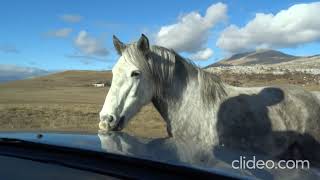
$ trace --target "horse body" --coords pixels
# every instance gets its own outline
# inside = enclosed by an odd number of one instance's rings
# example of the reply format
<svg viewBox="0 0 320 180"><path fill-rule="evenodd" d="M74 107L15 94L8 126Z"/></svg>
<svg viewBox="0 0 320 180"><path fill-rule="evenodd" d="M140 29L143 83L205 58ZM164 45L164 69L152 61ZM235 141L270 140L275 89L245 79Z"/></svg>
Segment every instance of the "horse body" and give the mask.
<svg viewBox="0 0 320 180"><path fill-rule="evenodd" d="M298 87L292 86L281 86L279 87L268 87L254 88L249 90L246 88L233 88L234 96L228 96L220 106L218 118L217 131L222 133L220 135L220 141L226 140L229 146L234 147L238 146L248 150L255 150L275 156L280 154L287 150L288 147L295 143L304 151L308 149L316 148L313 154L310 158L320 160L318 155L316 155L319 149L319 144L315 142L320 142L320 118L319 120L320 105L318 101L314 98L313 94ZM306 142L311 141L309 146Z"/></svg>
<svg viewBox="0 0 320 180"><path fill-rule="evenodd" d="M320 102L318 93L309 92L295 86L267 87L257 87L251 88L235 87L225 84L216 76L197 67L171 50L156 46L150 46L146 37L142 36L137 43L126 45L114 37L114 44L121 57L113 69L114 74L112 85L108 94L103 108L100 113L100 128L108 130L121 130L141 107L151 101L167 123L168 135L180 139L191 140L204 149L212 149L221 146L247 151L267 154L273 157L281 156L292 146L297 146L301 153L306 157L320 162L320 158L317 154L320 150Z"/></svg>
<svg viewBox="0 0 320 180"><path fill-rule="evenodd" d="M318 100L318 101L320 105L320 92L318 91L314 91L310 92L312 93L314 97Z"/></svg>
<svg viewBox="0 0 320 180"><path fill-rule="evenodd" d="M284 152L291 144L304 142L304 134L310 135L320 142L319 125L319 120L320 104L313 96L313 94L300 88L294 86L272 87L253 87L249 88L235 87L226 84L222 84L224 93L222 97L216 99L214 104L207 105L201 98L201 87L200 83L207 83L194 77L194 81L189 83L180 97L173 102L169 99L161 99L152 101L166 121L168 126L168 133L175 137L191 139L205 147L221 145L228 146L231 148L239 148L243 150L253 150L275 156Z"/></svg>

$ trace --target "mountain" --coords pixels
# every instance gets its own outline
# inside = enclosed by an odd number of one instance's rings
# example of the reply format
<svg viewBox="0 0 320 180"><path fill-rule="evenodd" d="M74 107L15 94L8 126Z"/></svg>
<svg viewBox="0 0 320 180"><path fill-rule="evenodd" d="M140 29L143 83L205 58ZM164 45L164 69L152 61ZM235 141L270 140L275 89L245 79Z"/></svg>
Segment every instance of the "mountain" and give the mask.
<svg viewBox="0 0 320 180"><path fill-rule="evenodd" d="M46 75L51 73L51 72L37 68L30 67L26 67L14 65L4 64L0 64L0 83L17 80L26 79L34 77Z"/></svg>
<svg viewBox="0 0 320 180"><path fill-rule="evenodd" d="M208 66L206 67L222 66L239 65L243 65L264 64L274 64L287 62L292 61L299 59L301 58L299 57L286 54L279 51L273 50L257 50L257 51L242 53L236 54L230 57L231 58L224 59L218 62Z"/></svg>

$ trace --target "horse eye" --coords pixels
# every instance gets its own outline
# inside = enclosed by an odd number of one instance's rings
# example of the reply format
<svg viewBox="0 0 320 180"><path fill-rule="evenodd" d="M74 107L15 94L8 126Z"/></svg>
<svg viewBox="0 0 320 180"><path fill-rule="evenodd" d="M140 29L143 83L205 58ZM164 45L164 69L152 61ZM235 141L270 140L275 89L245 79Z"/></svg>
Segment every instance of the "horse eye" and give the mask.
<svg viewBox="0 0 320 180"><path fill-rule="evenodd" d="M134 71L131 73L131 77L136 77L140 75L140 72L138 71Z"/></svg>

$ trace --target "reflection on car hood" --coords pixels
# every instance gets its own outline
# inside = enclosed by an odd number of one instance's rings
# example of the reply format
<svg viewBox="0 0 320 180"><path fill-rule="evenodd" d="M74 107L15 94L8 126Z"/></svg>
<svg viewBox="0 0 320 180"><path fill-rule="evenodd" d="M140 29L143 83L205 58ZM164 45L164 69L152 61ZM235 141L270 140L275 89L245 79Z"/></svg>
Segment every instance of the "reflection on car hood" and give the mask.
<svg viewBox="0 0 320 180"><path fill-rule="evenodd" d="M118 154L168 163L196 168L200 168L203 170L215 172L219 171L233 174L239 177L239 176L269 179L289 179L294 178L315 179L320 172L313 169L309 170L303 170L299 169L289 170L278 169L272 170L262 170L258 169L252 170L247 170L233 169L231 165L232 160L238 160L241 155L244 156L250 157L249 153L246 154L221 148L216 149L213 153L209 148L203 148L195 142L191 142L187 140L174 138L162 138L156 139L140 138L121 132L90 134L52 133L13 132L0 132L0 138L12 138L39 143L69 147L101 152L105 152ZM260 159L267 159L264 157L260 157Z"/></svg>
<svg viewBox="0 0 320 180"><path fill-rule="evenodd" d="M96 134L81 134L59 133L44 133L24 132L1 132L0 134L0 138L12 138L27 141L46 144L53 145L63 146L68 147L84 149L96 151L102 151L99 138L98 138Z"/></svg>

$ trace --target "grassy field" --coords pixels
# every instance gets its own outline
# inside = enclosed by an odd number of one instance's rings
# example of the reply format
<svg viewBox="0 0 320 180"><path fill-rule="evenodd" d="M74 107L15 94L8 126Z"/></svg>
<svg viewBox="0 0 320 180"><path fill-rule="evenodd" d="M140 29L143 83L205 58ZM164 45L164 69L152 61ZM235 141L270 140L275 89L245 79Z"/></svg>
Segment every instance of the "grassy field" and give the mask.
<svg viewBox="0 0 320 180"><path fill-rule="evenodd" d="M68 71L64 72L27 80L16 81L4 84L0 84L0 130L10 130L47 131L71 131L97 133L99 118L98 114L102 107L108 88L96 88L91 86L92 83L101 80L111 80L112 76L110 72L82 71ZM223 74L222 79L228 83L238 86L256 86L280 84L293 84L302 86L307 89L312 90L320 90L319 83L315 82L313 77L309 77L302 74L298 75L284 76L265 75L261 76L253 75L242 75L242 76L230 74ZM125 131L135 135L146 137L166 137L165 124L161 117L150 103L138 113L131 122Z"/></svg>
<svg viewBox="0 0 320 180"><path fill-rule="evenodd" d="M4 84L0 84L0 130L56 131L71 131L96 133L98 129L99 116L98 114L102 107L108 88L95 88L90 85L99 80L111 80L111 72L81 71L68 71L61 73L55 74L43 77L26 80L16 81ZM140 113L136 115L129 125L125 130L130 133L141 136L162 137L166 136L165 125L159 113L150 104L142 109Z"/></svg>

